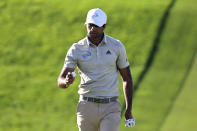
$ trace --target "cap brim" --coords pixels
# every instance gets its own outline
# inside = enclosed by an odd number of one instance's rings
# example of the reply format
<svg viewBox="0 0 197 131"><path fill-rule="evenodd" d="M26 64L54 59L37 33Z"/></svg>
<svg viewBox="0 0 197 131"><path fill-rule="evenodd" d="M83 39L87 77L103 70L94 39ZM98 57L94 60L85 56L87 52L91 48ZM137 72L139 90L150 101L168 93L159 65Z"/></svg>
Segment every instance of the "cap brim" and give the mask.
<svg viewBox="0 0 197 131"><path fill-rule="evenodd" d="M86 20L85 25L88 24L94 24L100 27L101 27L105 24L101 24L94 21L91 21L87 22Z"/></svg>

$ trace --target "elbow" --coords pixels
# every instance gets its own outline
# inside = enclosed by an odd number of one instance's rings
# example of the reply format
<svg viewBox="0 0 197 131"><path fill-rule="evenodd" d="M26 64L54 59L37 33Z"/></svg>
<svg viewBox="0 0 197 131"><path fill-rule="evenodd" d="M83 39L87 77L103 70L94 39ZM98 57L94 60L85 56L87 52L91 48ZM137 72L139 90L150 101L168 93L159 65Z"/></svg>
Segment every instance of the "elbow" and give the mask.
<svg viewBox="0 0 197 131"><path fill-rule="evenodd" d="M62 84L61 83L59 77L57 80L57 84L58 88L63 88Z"/></svg>
<svg viewBox="0 0 197 131"><path fill-rule="evenodd" d="M132 79L126 79L128 80L123 80L123 83L126 84L133 84Z"/></svg>
<svg viewBox="0 0 197 131"><path fill-rule="evenodd" d="M62 88L62 87L58 82L57 84L58 88Z"/></svg>
<svg viewBox="0 0 197 131"><path fill-rule="evenodd" d="M57 80L57 84L58 88L61 88L59 80L59 77Z"/></svg>
<svg viewBox="0 0 197 131"><path fill-rule="evenodd" d="M68 86L65 86L67 85L63 83L61 79L59 79L58 78L57 83L58 88L62 88L63 89L68 88Z"/></svg>
<svg viewBox="0 0 197 131"><path fill-rule="evenodd" d="M58 88L62 88L63 89L67 88L67 87L63 85L58 83Z"/></svg>
<svg viewBox="0 0 197 131"><path fill-rule="evenodd" d="M133 88L133 84L132 80L125 80L127 81L123 81L123 84L125 88Z"/></svg>

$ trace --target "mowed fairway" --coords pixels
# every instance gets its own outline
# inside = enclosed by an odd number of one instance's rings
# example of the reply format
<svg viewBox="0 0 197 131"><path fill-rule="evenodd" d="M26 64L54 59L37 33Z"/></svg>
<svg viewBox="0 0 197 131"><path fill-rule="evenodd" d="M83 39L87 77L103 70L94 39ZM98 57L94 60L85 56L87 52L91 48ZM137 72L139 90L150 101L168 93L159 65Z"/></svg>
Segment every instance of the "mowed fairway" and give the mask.
<svg viewBox="0 0 197 131"><path fill-rule="evenodd" d="M162 126L161 131L183 131L187 130L192 131L196 131L197 127L196 121L197 115L196 110L197 112L197 95L196 97L197 91L197 80L196 82L197 74L197 55L195 55L194 61L190 70L188 78L187 78L182 90L178 96L176 101L175 101L173 106L170 112Z"/></svg>
<svg viewBox="0 0 197 131"><path fill-rule="evenodd" d="M161 128L165 130L170 118L166 119L166 114L171 106L173 106L175 98L173 98L179 89L183 79L188 79L184 77L192 60L192 58L196 45L197 22L194 18L196 9L195 6L195 0L189 0L190 2L183 0L175 1L169 10L168 9L173 0L157 1L159 0L124 0L126 1L114 0L110 1L100 0L96 2L92 0L75 1L71 0L51 0L47 1L39 0L0 0L0 67L1 71L0 76L0 131L77 131L76 118L76 111L78 100L77 87L81 80L78 73L74 84L65 90L57 88L57 78L63 65L65 56L68 49L73 43L86 36L86 30L84 24L87 11L92 8L98 7L104 10L108 16L108 23L105 33L120 40L125 45L135 86L137 81L139 82L135 94L133 108L133 114L136 119L136 127L132 129L124 128L124 117L122 118L120 131L125 131L129 130L138 131L159 131ZM124 99L122 91L122 84L120 81L120 95L119 99L122 105L124 105ZM158 44L158 48L154 47Z"/></svg>
<svg viewBox="0 0 197 131"><path fill-rule="evenodd" d="M155 55L156 55L151 66L139 86L139 89L135 92L134 103L134 111L136 119L136 127L132 130L137 131L159 131L161 128L164 122L167 122L166 118L171 110L177 97L176 97L182 88L186 79L188 75L188 70L190 66L193 61L193 56L196 51L197 43L197 27L196 22L197 24L196 10L195 5L196 1L192 0L188 1L180 0L175 2L173 7L168 14L168 19L166 22L165 29L164 29ZM124 127L124 123L122 121L122 131L130 130ZM195 105L191 106L193 111L196 107ZM193 130L193 127L189 128L184 130ZM193 86L197 87L195 84ZM193 119L191 117L191 122ZM176 115L173 116L176 117Z"/></svg>

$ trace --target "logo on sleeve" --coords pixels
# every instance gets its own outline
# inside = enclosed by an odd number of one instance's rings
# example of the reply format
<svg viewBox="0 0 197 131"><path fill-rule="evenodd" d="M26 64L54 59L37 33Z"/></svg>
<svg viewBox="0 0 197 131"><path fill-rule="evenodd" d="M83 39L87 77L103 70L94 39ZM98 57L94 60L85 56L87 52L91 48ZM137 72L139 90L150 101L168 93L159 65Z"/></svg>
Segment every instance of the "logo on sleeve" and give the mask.
<svg viewBox="0 0 197 131"><path fill-rule="evenodd" d="M111 53L109 49L106 53L106 55L111 55Z"/></svg>

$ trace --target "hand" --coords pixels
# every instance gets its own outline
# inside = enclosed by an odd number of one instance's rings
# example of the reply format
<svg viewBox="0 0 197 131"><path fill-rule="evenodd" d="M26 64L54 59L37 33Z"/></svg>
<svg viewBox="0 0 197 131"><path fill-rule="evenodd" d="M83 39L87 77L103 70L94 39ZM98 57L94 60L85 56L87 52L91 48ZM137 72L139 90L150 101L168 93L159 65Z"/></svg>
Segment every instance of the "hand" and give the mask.
<svg viewBox="0 0 197 131"><path fill-rule="evenodd" d="M68 72L66 77L65 80L65 84L67 88L70 84L74 83L73 82L75 77L72 72Z"/></svg>
<svg viewBox="0 0 197 131"><path fill-rule="evenodd" d="M127 119L129 120L125 120L125 126L128 127L134 127L135 125L135 119Z"/></svg>
<svg viewBox="0 0 197 131"><path fill-rule="evenodd" d="M125 112L125 120L126 118L125 122L125 126L130 127L134 127L135 125L135 119L134 119L132 114L130 110L127 109Z"/></svg>

